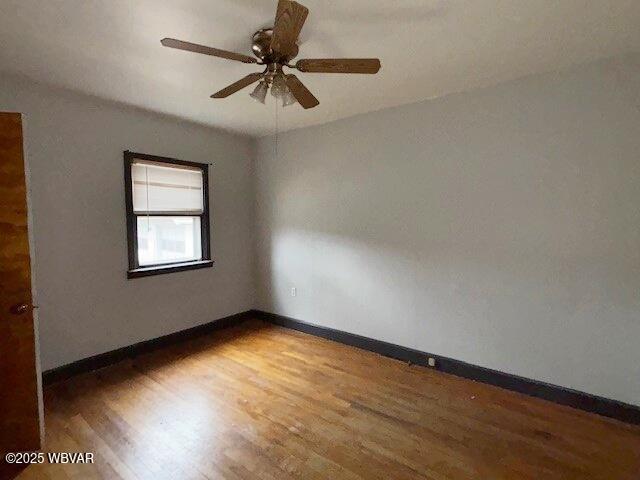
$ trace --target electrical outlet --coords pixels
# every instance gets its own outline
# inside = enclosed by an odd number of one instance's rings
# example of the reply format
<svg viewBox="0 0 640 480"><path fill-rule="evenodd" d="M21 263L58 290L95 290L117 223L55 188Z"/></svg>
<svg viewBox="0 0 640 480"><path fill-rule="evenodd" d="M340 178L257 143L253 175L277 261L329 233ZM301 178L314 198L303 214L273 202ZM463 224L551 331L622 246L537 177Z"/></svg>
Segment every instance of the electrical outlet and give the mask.
<svg viewBox="0 0 640 480"><path fill-rule="evenodd" d="M291 290L291 295L292 297L296 297L297 295L297 291L296 287L292 287Z"/></svg>
<svg viewBox="0 0 640 480"><path fill-rule="evenodd" d="M433 357L428 357L427 362L429 367L435 367L436 365L436 359Z"/></svg>

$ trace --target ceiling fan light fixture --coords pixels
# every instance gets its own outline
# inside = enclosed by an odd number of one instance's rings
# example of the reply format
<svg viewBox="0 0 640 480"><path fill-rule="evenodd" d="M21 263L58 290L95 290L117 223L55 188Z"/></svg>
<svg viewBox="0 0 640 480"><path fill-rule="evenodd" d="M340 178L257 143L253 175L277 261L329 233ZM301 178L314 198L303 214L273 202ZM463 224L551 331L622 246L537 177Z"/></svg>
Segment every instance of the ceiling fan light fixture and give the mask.
<svg viewBox="0 0 640 480"><path fill-rule="evenodd" d="M260 103L265 104L266 94L267 96L268 87L267 83L263 80L258 84L250 95L253 98Z"/></svg>
<svg viewBox="0 0 640 480"><path fill-rule="evenodd" d="M286 88L286 92L285 93L282 97L282 101L283 107L286 107L293 104L297 103L297 100L288 87L284 87Z"/></svg>
<svg viewBox="0 0 640 480"><path fill-rule="evenodd" d="M288 89L286 85L285 81L282 75L276 75L273 79L271 87L271 93L274 97L279 99L284 97Z"/></svg>

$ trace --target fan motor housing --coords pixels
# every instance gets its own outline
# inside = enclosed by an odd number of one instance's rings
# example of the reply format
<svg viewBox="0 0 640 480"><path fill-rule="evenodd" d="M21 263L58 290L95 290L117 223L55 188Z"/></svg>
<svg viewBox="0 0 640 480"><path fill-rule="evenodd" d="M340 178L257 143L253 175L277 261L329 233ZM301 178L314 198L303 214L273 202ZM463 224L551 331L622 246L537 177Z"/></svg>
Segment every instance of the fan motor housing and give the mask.
<svg viewBox="0 0 640 480"><path fill-rule="evenodd" d="M285 63L294 58L297 54L299 50L296 44L293 54L285 58L280 56L271 49L271 42L273 30L272 28L264 28L257 31L252 38L252 50L255 56L261 60L264 64L279 63Z"/></svg>

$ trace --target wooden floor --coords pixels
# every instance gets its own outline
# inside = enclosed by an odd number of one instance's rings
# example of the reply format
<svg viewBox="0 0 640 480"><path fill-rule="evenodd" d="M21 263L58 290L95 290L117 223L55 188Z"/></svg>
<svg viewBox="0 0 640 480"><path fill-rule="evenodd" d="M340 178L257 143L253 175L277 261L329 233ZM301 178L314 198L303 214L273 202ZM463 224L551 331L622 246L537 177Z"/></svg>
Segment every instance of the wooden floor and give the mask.
<svg viewBox="0 0 640 480"><path fill-rule="evenodd" d="M171 479L483 479L564 479L640 480L640 428L404 363L254 320L244 325L178 345L46 388L46 451L94 451L97 461L92 465L32 465L17 478L52 479L78 478Z"/></svg>

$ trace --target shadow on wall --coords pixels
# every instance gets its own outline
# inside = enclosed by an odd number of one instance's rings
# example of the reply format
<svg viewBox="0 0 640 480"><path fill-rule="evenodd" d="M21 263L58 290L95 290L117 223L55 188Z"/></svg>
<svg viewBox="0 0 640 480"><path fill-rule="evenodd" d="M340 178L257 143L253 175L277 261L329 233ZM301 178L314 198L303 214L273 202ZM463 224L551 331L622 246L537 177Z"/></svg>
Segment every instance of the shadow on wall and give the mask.
<svg viewBox="0 0 640 480"><path fill-rule="evenodd" d="M638 150L637 114L622 92L603 89L601 80L574 82L564 89L562 77L552 77L552 90L528 80L484 91L357 117L282 135L278 159L272 157L271 139L262 140L261 148L267 155L258 163L260 275L264 289L261 307L305 321L355 333L501 370L637 403L640 387L627 381L640 375L637 349L632 339L640 335L640 273L640 195L640 166L632 153ZM290 297L290 286L297 286L298 297Z"/></svg>

